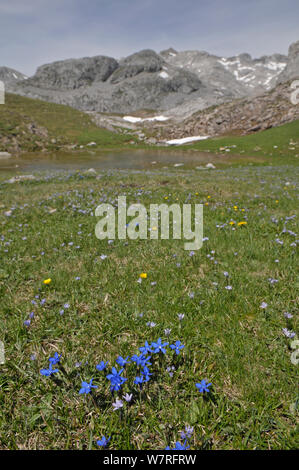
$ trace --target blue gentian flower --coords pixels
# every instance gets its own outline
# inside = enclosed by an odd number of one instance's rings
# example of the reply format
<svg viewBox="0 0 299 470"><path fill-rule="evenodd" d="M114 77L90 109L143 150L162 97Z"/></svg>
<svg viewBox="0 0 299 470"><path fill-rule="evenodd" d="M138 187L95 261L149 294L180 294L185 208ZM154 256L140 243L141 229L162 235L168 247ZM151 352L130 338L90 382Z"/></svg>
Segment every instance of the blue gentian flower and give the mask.
<svg viewBox="0 0 299 470"><path fill-rule="evenodd" d="M144 346L139 348L139 349L143 355L151 354L152 353L151 346L147 343L149 342L145 341L145 345Z"/></svg>
<svg viewBox="0 0 299 470"><path fill-rule="evenodd" d="M152 342L151 346L153 349L153 353L158 353L163 352L161 353L166 354L166 350L165 347L169 344L168 342L162 343L162 341L160 337L156 342Z"/></svg>
<svg viewBox="0 0 299 470"><path fill-rule="evenodd" d="M142 369L141 374L144 378L144 381L147 382L150 380L150 376L153 374L149 371L148 367L144 366L143 371Z"/></svg>
<svg viewBox="0 0 299 470"><path fill-rule="evenodd" d="M52 364L50 364L48 369L41 369L40 371L41 375L48 376L49 376L55 373L56 373L60 371L57 369L53 369Z"/></svg>
<svg viewBox="0 0 299 470"><path fill-rule="evenodd" d="M97 440L96 442L99 447L106 447L109 442L111 438L110 436L108 439L104 436L102 436L101 440Z"/></svg>
<svg viewBox="0 0 299 470"><path fill-rule="evenodd" d="M205 380L203 380L199 383L197 383L195 384L198 389L200 393L208 392L210 391L208 387L212 385L213 384L209 383L207 384Z"/></svg>
<svg viewBox="0 0 299 470"><path fill-rule="evenodd" d="M90 393L92 388L97 388L97 386L93 385L92 386L93 379L91 379L89 383L88 383L84 381L81 384L81 388L79 392L79 394L86 394Z"/></svg>
<svg viewBox="0 0 299 470"><path fill-rule="evenodd" d="M187 442L185 439L185 441L182 445L178 440L176 443L175 447L173 449L168 446L164 449L167 450L186 450L190 448L190 446L187 446Z"/></svg>
<svg viewBox="0 0 299 470"><path fill-rule="evenodd" d="M53 365L54 365L60 362L61 355L58 355L57 351L56 353L55 351L54 357L50 357L49 359L49 363Z"/></svg>
<svg viewBox="0 0 299 470"><path fill-rule="evenodd" d="M123 358L121 357L123 356L118 356L117 360L116 358L116 363L122 367L126 366L125 365L130 363L129 358L129 357L128 355L125 359Z"/></svg>
<svg viewBox="0 0 299 470"><path fill-rule="evenodd" d="M107 379L111 382L110 390L113 391L118 391L120 390L122 385L127 379L120 376L122 375L123 369L122 369L118 372L116 368L114 366L112 369L112 373L107 375Z"/></svg>
<svg viewBox="0 0 299 470"><path fill-rule="evenodd" d="M178 356L180 352L180 350L184 348L184 346L180 341L176 341L174 344L170 345L170 348L175 351L175 352Z"/></svg>
<svg viewBox="0 0 299 470"><path fill-rule="evenodd" d="M150 357L146 357L142 354L139 356L135 354L131 358L132 361L136 363L136 365L142 367L151 365L152 364L148 361L152 358Z"/></svg>
<svg viewBox="0 0 299 470"><path fill-rule="evenodd" d="M187 441L185 439L185 441L182 445L179 441L177 442L176 443L174 450L186 450L190 448L190 447L191 446L187 445Z"/></svg>
<svg viewBox="0 0 299 470"><path fill-rule="evenodd" d="M144 376L137 376L136 378L135 376L134 384L142 386L142 384L145 380L144 381Z"/></svg>
<svg viewBox="0 0 299 470"><path fill-rule="evenodd" d="M96 364L96 369L99 371L103 371L106 367L108 364L108 360L106 363L103 361L101 361L97 366Z"/></svg>

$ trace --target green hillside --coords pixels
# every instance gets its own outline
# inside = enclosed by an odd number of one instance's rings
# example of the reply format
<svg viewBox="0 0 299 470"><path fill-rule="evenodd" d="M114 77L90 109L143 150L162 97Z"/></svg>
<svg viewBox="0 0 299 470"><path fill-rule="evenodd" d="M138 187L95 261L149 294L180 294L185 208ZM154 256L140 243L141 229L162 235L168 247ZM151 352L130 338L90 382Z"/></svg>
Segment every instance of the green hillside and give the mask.
<svg viewBox="0 0 299 470"><path fill-rule="evenodd" d="M133 148L145 149L156 147L139 141L135 136L113 132L98 127L87 114L68 106L45 102L8 93L6 97L6 104L0 106L0 151L24 152L70 150L74 146L86 145L91 142L95 142L99 150L132 148L130 142L134 141L137 145ZM246 136L230 136L211 139L177 147L170 146L164 150L172 152L176 149L183 150L205 151L227 156L235 154L245 156L267 157L267 162L281 158L295 161L299 154L299 120L281 126Z"/></svg>
<svg viewBox="0 0 299 470"><path fill-rule="evenodd" d="M94 124L88 115L71 107L28 98L8 93L6 96L6 104L0 106L0 151L18 150L29 151L34 151L43 149L50 150L55 150L73 144L83 145L93 141L97 143L101 148L111 148L125 145L134 138L129 135L120 135L98 127Z"/></svg>
<svg viewBox="0 0 299 470"><path fill-rule="evenodd" d="M263 156L276 157L299 156L299 120L263 131L245 136L230 136L205 140L206 141L200 141L191 145L185 145L184 148L193 149L204 151L208 150L215 153L226 153L226 149L229 148L232 154L258 155Z"/></svg>

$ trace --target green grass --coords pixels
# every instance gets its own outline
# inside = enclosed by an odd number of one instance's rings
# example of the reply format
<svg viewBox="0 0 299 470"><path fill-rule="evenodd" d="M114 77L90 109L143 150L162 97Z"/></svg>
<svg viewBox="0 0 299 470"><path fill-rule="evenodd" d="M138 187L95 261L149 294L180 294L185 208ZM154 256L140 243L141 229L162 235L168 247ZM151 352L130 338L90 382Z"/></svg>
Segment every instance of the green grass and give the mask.
<svg viewBox="0 0 299 470"><path fill-rule="evenodd" d="M245 136L232 136L222 137L200 141L191 145L186 145L179 147L203 151L210 151L216 153L227 153L219 149L222 147L230 147L230 154L256 155L257 156L266 157L266 161L276 159L276 162L282 163L290 157L297 160L299 156L299 120L264 131Z"/></svg>
<svg viewBox="0 0 299 470"><path fill-rule="evenodd" d="M92 141L96 142L98 149L126 147L131 140L135 140L135 138L129 135L121 135L98 127L93 123L88 115L71 107L55 104L7 93L5 105L0 105L0 136L8 137L10 140L14 138L18 141L22 151L40 151L41 147L37 142L43 142L47 150L57 150L63 146L72 144L85 145ZM28 131L28 125L33 123L39 127L47 129L49 136L44 138L38 135L33 134ZM10 147L0 141L0 151L5 150ZM50 142L53 138L56 142L54 143Z"/></svg>
<svg viewBox="0 0 299 470"><path fill-rule="evenodd" d="M0 106L0 151L14 151L16 141L20 150L24 152L39 152L43 149L49 152L61 150L65 151L70 145L84 146L92 141L97 144L92 150L152 149L156 147L139 141L134 135L112 132L98 127L93 123L88 115L71 107L46 102L6 93L6 104ZM175 151L183 151L187 150L194 151L211 152L220 156L239 155L240 159L234 159L234 165L237 165L248 157L252 158L253 163L262 165L284 163L297 163L299 152L299 120L271 129L242 137L230 136L211 139L177 147ZM48 134L45 138L28 130L29 124L34 124L39 128L47 130ZM219 149L230 146L230 153ZM174 147L168 147L164 150L174 152ZM259 157L258 163L254 160ZM136 145L131 145L132 140Z"/></svg>
<svg viewBox="0 0 299 470"><path fill-rule="evenodd" d="M174 171L103 173L102 179L74 174L60 174L14 185L0 184L0 303L1 339L5 345L6 361L0 368L0 445L2 449L97 449L96 439L111 436L110 449L162 449L169 445L173 447L186 423L195 427L190 443L191 449L293 449L299 447L296 415L298 366L291 363L291 341L281 333L284 327L298 332L297 303L298 285L294 241L296 237L283 229L297 232L296 219L285 220L297 212L296 196L298 187L294 166L230 168L211 172ZM190 203L204 203L204 236L209 238L194 256L183 250L183 241L149 241L117 240L112 244L96 239L94 233L96 219L91 215L101 200L114 202L118 195L127 195L128 202L155 203L184 203L190 194ZM150 342L159 338L172 342L180 339L185 346L178 358L168 351L167 356L153 357L152 377L140 392L133 383L136 371L133 363L126 367L125 375L128 379L118 397L127 392L133 393L133 402L121 411L113 411L111 394L105 372L98 372L95 367L101 360L109 361L109 372L118 355L131 357L146 340ZM62 354L60 372L53 377L43 377L39 371L48 366L48 358L56 352ZM89 381L93 376L96 388L90 396L79 395L81 381ZM210 393L203 396L196 390L195 383L207 378L212 384ZM143 271L149 276L140 285L137 281ZM33 310L34 316L29 327L23 325ZM293 319L285 320L284 311L293 313ZM48 287L42 283L47 277L53 279ZM171 328L170 338L165 338L164 329ZM175 366L172 378L165 369ZM271 286L268 278L276 278L279 282ZM62 316L59 312L65 303L69 303ZM261 302L267 302L267 309L260 309ZM248 225L238 226L237 222L245 220ZM184 313L184 320L178 321L179 313ZM224 289L229 283L233 290ZM4 215L11 209L12 216ZM278 237L284 245L275 242ZM108 255L103 261L100 254Z"/></svg>

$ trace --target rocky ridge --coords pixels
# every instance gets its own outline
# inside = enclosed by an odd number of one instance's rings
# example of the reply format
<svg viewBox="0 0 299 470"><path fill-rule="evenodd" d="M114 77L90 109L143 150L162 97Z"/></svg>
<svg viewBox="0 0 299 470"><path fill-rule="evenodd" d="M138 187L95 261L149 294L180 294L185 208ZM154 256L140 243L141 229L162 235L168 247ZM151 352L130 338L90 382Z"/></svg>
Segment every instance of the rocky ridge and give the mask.
<svg viewBox="0 0 299 470"><path fill-rule="evenodd" d="M244 135L278 126L299 119L299 106L292 103L290 98L292 90L290 81L279 85L271 91L252 98L240 99L214 107L206 109L200 112L194 114L180 123L176 122L175 125L166 123L162 126L152 126L152 130L158 140L162 140L176 138L183 138L195 135L211 136L232 135Z"/></svg>
<svg viewBox="0 0 299 470"><path fill-rule="evenodd" d="M254 59L248 54L242 54L229 58L221 57L201 51L188 51L178 52L173 49L162 51L158 54L151 50L143 50L118 61L111 57L99 56L59 61L39 67L35 75L27 79L25 76L14 71L10 73L4 72L4 67L0 68L0 76L7 86L8 91L22 95L71 106L84 111L125 114L143 110L160 111L167 112L167 115L181 120L202 109L239 98L256 96L272 89L276 84L299 75L299 41L290 46L289 55L275 54Z"/></svg>

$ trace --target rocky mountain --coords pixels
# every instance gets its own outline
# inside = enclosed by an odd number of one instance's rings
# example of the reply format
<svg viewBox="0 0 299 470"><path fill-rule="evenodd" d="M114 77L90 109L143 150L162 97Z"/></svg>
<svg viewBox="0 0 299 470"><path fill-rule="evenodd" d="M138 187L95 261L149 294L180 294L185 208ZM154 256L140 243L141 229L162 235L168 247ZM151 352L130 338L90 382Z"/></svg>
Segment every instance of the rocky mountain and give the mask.
<svg viewBox="0 0 299 470"><path fill-rule="evenodd" d="M168 63L177 67L194 72L203 82L208 82L221 90L231 89L235 94L244 95L253 95L263 91L271 89L276 83L277 78L287 65L288 57L280 54L274 54L270 56L264 56L258 59L254 59L247 53L242 54L228 58L211 55L206 52L192 51L188 51L178 52L172 49L160 52Z"/></svg>
<svg viewBox="0 0 299 470"><path fill-rule="evenodd" d="M0 80L5 83L6 86L13 84L19 81L26 80L28 77L21 73L13 69L6 67L2 66L1 68L0 66Z"/></svg>
<svg viewBox="0 0 299 470"><path fill-rule="evenodd" d="M280 83L289 80L296 78L299 78L299 41L296 42L290 45L288 53L288 59L287 64L285 68L278 78Z"/></svg>
<svg viewBox="0 0 299 470"><path fill-rule="evenodd" d="M61 91L73 90L84 87L103 82L105 82L118 67L118 63L115 59L103 56L97 56L92 58L72 59L61 61L59 61L39 67L35 75L27 80L26 85L29 87L35 87L50 90L63 90Z"/></svg>
<svg viewBox="0 0 299 470"><path fill-rule="evenodd" d="M166 112L166 116L185 118L202 109L238 98L253 97L273 88L279 82L284 81L299 74L298 65L298 42L291 45L288 56L277 54L254 59L248 53L228 58L222 57L199 51L188 51L178 52L173 49L162 51L158 54L151 50L143 50L118 61L111 57L101 56L65 60L43 65L37 69L35 75L27 79L20 73L4 68L0 68L0 77L6 84L7 90L17 94L70 106L85 111L126 114L142 110L150 110L154 112Z"/></svg>
<svg viewBox="0 0 299 470"><path fill-rule="evenodd" d="M198 136L202 135L206 136L237 135L243 135L278 126L299 119L299 106L292 104L290 99L291 91L291 80L278 85L272 90L258 96L244 99L240 99L211 108L206 109L200 112L194 114L181 122L176 122L175 126L167 122L162 126L153 125L151 130L155 135L158 140L168 140L174 138L183 138L191 136Z"/></svg>
<svg viewBox="0 0 299 470"><path fill-rule="evenodd" d="M102 56L80 59L71 59L41 66L33 77L13 83L8 83L8 90L15 93L71 106L86 111L125 113L143 109L168 109L181 104L196 97L203 97L204 103L213 104L218 102L218 97L213 88L207 84L203 84L195 73L168 65L162 57L153 51L145 49L118 62L112 58ZM227 99L231 99L234 95L227 91Z"/></svg>

